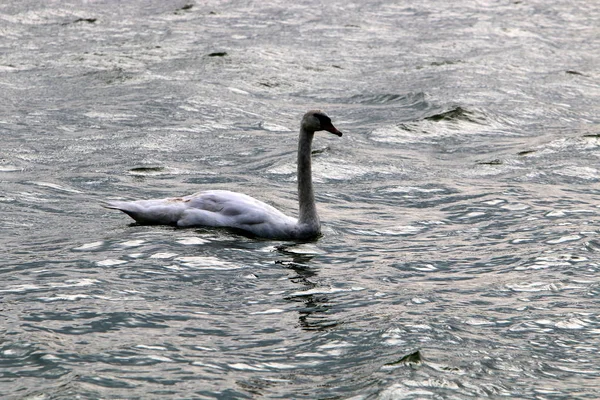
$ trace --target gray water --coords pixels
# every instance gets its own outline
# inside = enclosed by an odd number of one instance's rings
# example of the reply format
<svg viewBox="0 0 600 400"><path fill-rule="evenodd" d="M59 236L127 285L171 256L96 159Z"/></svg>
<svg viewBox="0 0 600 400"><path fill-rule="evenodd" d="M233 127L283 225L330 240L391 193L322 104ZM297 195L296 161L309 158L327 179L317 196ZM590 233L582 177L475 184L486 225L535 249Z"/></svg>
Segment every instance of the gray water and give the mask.
<svg viewBox="0 0 600 400"><path fill-rule="evenodd" d="M508 398L539 399L597 398L600 385L600 239L599 234L600 84L600 9L596 1L427 1L423 2L209 1L7 1L0 4L0 397L12 399L292 398L413 399ZM297 131L302 114L313 107L325 110L345 136L319 135L314 144L314 181L324 236L307 243L261 240L226 231L134 225L126 215L99 207L102 200L150 198L188 194L204 189L227 189L248 193L296 216L295 161Z"/></svg>

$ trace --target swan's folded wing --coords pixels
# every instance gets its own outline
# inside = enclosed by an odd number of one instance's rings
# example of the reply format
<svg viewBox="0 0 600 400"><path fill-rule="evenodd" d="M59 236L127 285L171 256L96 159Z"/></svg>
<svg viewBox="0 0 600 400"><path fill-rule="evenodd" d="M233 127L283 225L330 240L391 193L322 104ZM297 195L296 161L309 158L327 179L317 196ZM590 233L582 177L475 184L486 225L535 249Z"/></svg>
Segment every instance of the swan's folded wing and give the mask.
<svg viewBox="0 0 600 400"><path fill-rule="evenodd" d="M214 190L216 191L210 191L202 192L183 198L187 203L185 214L182 219L178 224L180 226L187 226L200 225L232 227L243 229L248 229L249 226L267 223L280 223L284 222L295 221L294 219L286 216L278 210L267 204L244 194L235 192Z"/></svg>

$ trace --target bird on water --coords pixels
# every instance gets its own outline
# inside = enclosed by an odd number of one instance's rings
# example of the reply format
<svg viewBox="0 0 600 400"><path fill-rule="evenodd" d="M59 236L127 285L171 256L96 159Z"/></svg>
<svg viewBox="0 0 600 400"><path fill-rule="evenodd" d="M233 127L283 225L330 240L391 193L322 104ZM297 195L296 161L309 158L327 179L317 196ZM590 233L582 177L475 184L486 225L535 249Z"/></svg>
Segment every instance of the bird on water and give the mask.
<svg viewBox="0 0 600 400"><path fill-rule="evenodd" d="M310 239L319 236L321 232L321 226L315 202L311 168L311 150L314 134L318 131L326 131L341 137L343 133L335 128L330 118L321 110L310 110L303 116L300 127L297 160L297 172L299 211L298 218L290 217L268 204L244 194L225 190L208 190L185 196L160 199L129 201L108 201L102 206L122 211L141 224L151 224L172 225L180 227L212 227L237 229L258 237L289 240L298 239Z"/></svg>

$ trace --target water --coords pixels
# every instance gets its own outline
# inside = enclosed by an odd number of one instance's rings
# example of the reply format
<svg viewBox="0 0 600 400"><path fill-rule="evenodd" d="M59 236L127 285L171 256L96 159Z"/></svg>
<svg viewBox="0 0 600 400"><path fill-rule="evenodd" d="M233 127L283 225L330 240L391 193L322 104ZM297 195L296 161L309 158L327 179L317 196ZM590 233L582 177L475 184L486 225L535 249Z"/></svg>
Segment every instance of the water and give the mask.
<svg viewBox="0 0 600 400"><path fill-rule="evenodd" d="M599 316L598 162L600 157L598 8L596 2L491 1L443 2L247 2L67 2L5 1L0 7L0 129L1 363L0 397L17 399L286 398L418 399L501 397L531 399L595 398L600 381ZM316 242L294 243L253 239L225 231L136 226L124 215L100 208L102 199L132 199L188 194L206 188L240 190L295 214L295 150L299 120L306 110L319 107L327 111L344 136L319 135L315 142L314 175L324 235Z"/></svg>

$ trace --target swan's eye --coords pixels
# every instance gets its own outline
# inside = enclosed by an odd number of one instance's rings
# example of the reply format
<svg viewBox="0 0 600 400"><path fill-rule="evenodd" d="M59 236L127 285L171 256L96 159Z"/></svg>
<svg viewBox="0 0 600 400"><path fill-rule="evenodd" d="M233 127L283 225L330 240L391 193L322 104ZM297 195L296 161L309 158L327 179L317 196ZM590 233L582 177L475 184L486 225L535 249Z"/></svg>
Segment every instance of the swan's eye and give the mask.
<svg viewBox="0 0 600 400"><path fill-rule="evenodd" d="M319 121L321 126L326 126L330 124L331 124L331 120L327 115L323 114L314 114L314 115Z"/></svg>

